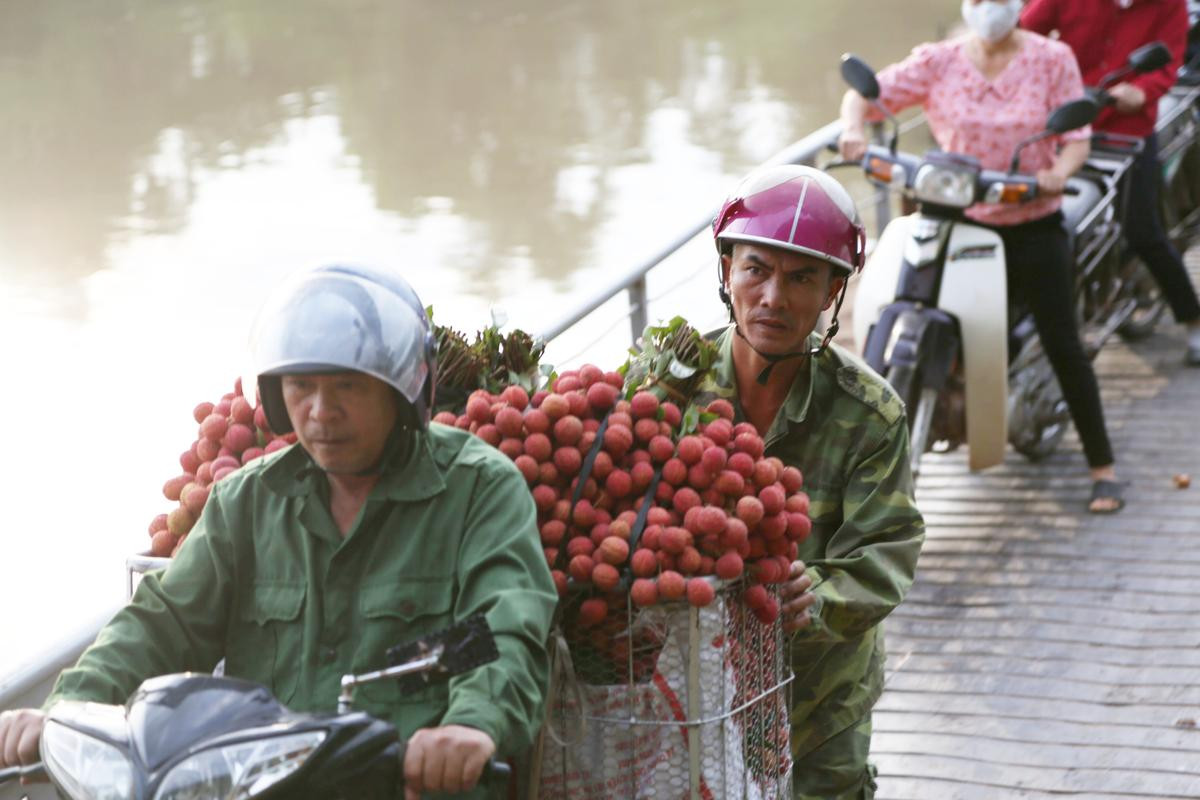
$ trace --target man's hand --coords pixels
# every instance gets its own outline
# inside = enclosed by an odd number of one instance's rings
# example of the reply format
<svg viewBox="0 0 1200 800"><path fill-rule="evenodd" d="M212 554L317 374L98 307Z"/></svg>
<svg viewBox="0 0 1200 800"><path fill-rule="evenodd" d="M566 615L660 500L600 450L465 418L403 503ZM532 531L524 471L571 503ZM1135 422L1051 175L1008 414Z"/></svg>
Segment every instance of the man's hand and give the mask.
<svg viewBox="0 0 1200 800"><path fill-rule="evenodd" d="M480 779L484 767L496 750L496 745L486 733L471 727L456 725L417 730L408 741L404 762L405 788L405 800L419 800L422 792L459 792L473 788Z"/></svg>
<svg viewBox="0 0 1200 800"><path fill-rule="evenodd" d="M797 560L792 563L789 581L781 588L783 628L785 632L791 633L807 627L812 621L808 610L817 600L810 590L812 581L805 573L805 563Z"/></svg>
<svg viewBox="0 0 1200 800"><path fill-rule="evenodd" d="M0 713L0 769L22 765L26 766L40 761L39 746L45 718L44 712L32 709L19 709ZM23 778L22 783L30 782Z"/></svg>
<svg viewBox="0 0 1200 800"><path fill-rule="evenodd" d="M1129 114L1139 112L1145 104L1146 98L1144 91L1132 83L1121 82L1107 90L1112 97L1118 113Z"/></svg>

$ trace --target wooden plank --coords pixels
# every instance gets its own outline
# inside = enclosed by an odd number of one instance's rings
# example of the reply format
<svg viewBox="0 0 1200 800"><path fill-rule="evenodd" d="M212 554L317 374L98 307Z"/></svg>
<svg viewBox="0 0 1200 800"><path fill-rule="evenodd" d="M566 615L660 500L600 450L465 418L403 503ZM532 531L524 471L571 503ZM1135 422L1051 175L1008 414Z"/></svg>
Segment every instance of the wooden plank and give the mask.
<svg viewBox="0 0 1200 800"><path fill-rule="evenodd" d="M892 654L901 654L910 649L918 649L925 653L949 657L1023 654L1028 657L1040 657L1050 659L1078 660L1114 666L1137 666L1151 663L1146 652L1124 648L1103 648L1092 646L1084 650L1077 642L1042 642L1035 647L1022 647L1018 641L1010 639L950 640L938 637L923 639L913 642L898 637L887 645ZM1153 654L1153 663L1159 666L1194 670L1200 667L1200 653L1190 650L1176 650Z"/></svg>
<svg viewBox="0 0 1200 800"><path fill-rule="evenodd" d="M998 671L990 673L928 673L902 670L889 676L888 689L894 691L923 692L946 694L988 694L993 697L1012 697L1042 699L1053 702L1071 701L1111 706L1135 705L1145 708L1155 707L1173 711L1185 707L1200 708L1200 685L1140 686L1111 685L1095 682L1085 682L1041 676L1016 675Z"/></svg>
<svg viewBox="0 0 1200 800"><path fill-rule="evenodd" d="M1062 559L1076 561L1080 555L1078 542L1071 540L1057 540L1029 537L1007 537L999 539L968 535L948 535L943 528L934 536L926 538L921 555L921 565L928 563L931 557L977 553L986 556L1013 556L1054 560ZM1173 553L1160 546L1148 552L1145 543L1134 540L1126 539L1111 543L1090 543L1088 555L1100 562L1120 563L1122 570L1133 567L1170 565L1193 570L1200 568L1200 549L1190 547L1194 542L1180 536L1177 549Z"/></svg>
<svg viewBox="0 0 1200 800"><path fill-rule="evenodd" d="M1043 554L1031 557L1007 553L995 554L982 552L943 554L934 547L920 555L919 569L923 572L934 570L952 571L961 573L1000 572L1049 577L1053 579L1066 575L1098 577L1106 578L1118 570L1116 565L1099 557L1084 559L1078 554L1064 553L1060 555ZM1119 565L1119 578L1123 581L1131 581L1137 578L1170 578L1184 581L1186 585L1194 584L1198 563L1189 559L1179 562L1151 560L1143 561L1139 559Z"/></svg>
<svg viewBox="0 0 1200 800"><path fill-rule="evenodd" d="M1008 786L1003 787L1003 793L998 792L1001 787L930 777L913 778L899 777L882 777L875 796L877 800L1063 800L1063 793L1038 791ZM1071 800L1114 800L1118 798L1154 798L1158 800L1196 800L1194 796L1187 797L1158 794L1130 794L1122 792L1083 792L1070 794Z"/></svg>
<svg viewBox="0 0 1200 800"><path fill-rule="evenodd" d="M951 658L906 649L903 653L891 652L887 664L887 680L900 673L940 674L993 674L1000 673L1025 677L1056 677L1060 679L1118 687L1200 686L1200 672L1193 668L1176 668L1142 664L1128 665L1101 664L1077 659L1047 659L1037 655L1024 657L1010 653L992 656L958 656Z"/></svg>
<svg viewBox="0 0 1200 800"><path fill-rule="evenodd" d="M1069 763L1073 769L1110 770L1163 774L1200 779L1200 760L1193 751L1135 748L1077 743L1065 744L1053 742L1024 742L1008 738L928 732L911 733L875 732L872 742L872 753L877 757L918 753L962 753L990 763L1001 763L1015 766L1056 770Z"/></svg>
<svg viewBox="0 0 1200 800"><path fill-rule="evenodd" d="M1077 768L1070 766L1034 768L983 759L971 754L981 752L964 743L958 753L933 756L917 753L872 755L881 771L889 775L926 780L937 779L956 781L1009 790L1014 789L1073 794L1083 792L1107 792L1117 796L1140 797L1160 797L1164 795L1191 798L1200 797L1200 777L1148 771L1119 771L1108 769ZM1006 795L983 793L978 798L992 798Z"/></svg>
<svg viewBox="0 0 1200 800"><path fill-rule="evenodd" d="M933 619L898 616L888 620L886 630L902 637L971 640L1002 638L1012 640L1015 648L1034 651L1043 643L1052 642L1072 643L1106 649L1153 650L1158 653L1166 653L1168 659L1178 651L1196 651L1200 646L1200 630L1181 632L1177 630L1159 631L1151 627L1141 629L1109 628L1093 624L1075 624L1046 620L1011 620L962 618L958 619Z"/></svg>
<svg viewBox="0 0 1200 800"><path fill-rule="evenodd" d="M1096 589L1063 589L1052 586L1012 586L994 582L989 585L972 585L945 575L921 573L909 596L924 602L948 602L963 605L1006 605L1016 606L1051 603L1080 608L1113 608L1115 592ZM1139 593L1126 594L1121 597L1121 606L1145 614L1157 614L1200 613L1200 592L1190 596L1185 593L1160 594L1147 591Z"/></svg>
<svg viewBox="0 0 1200 800"><path fill-rule="evenodd" d="M951 734L968 739L974 736L1011 740L1036 744L1054 744L1163 750L1195 756L1200 748L1200 731L1175 725L1168 728L1140 726L1100 725L1051 719L1033 719L974 714L954 714L935 711L894 711L877 709L873 716L873 729L886 733L921 732Z"/></svg>
<svg viewBox="0 0 1200 800"><path fill-rule="evenodd" d="M1069 606L967 606L955 604L911 602L906 604L903 615L898 615L893 619L937 619L948 620L961 619L969 615L972 620L1008 621L1025 620L1062 623L1138 631L1151 627L1158 632L1172 631L1192 635L1196 629L1194 614L1186 612L1155 615L1151 621L1144 614L1119 608L1081 609Z"/></svg>
<svg viewBox="0 0 1200 800"><path fill-rule="evenodd" d="M1164 729L1171 728L1184 716L1191 718L1196 714L1173 707L1137 705L1109 705L1062 699L1050 704L1041 698L960 694L941 692L910 692L889 686L875 707L887 711L927 711L935 708L943 713L962 714L1072 722L1101 726L1112 725L1125 725Z"/></svg>

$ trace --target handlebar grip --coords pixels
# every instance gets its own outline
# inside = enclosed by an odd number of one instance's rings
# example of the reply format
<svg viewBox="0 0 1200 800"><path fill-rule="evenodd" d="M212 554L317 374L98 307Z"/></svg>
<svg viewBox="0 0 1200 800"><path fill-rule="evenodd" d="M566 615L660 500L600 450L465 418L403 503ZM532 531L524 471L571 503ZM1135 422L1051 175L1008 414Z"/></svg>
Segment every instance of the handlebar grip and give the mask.
<svg viewBox="0 0 1200 800"><path fill-rule="evenodd" d="M506 784L512 775L512 767L506 762L495 759L490 759L484 767L481 777L481 782L489 782L499 784Z"/></svg>

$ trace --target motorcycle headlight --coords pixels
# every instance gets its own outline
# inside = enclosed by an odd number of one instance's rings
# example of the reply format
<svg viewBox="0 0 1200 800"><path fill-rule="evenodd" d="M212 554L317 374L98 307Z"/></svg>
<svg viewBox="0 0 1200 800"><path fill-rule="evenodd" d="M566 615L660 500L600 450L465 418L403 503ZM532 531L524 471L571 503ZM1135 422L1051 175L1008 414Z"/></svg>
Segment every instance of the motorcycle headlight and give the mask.
<svg viewBox="0 0 1200 800"><path fill-rule="evenodd" d="M918 168L914 181L914 192L918 200L943 206L959 208L969 207L974 202L977 172L973 170L965 170L943 165L925 163Z"/></svg>
<svg viewBox="0 0 1200 800"><path fill-rule="evenodd" d="M133 796L133 768L126 756L117 748L51 720L46 723L42 735L41 752L47 771L58 785L71 797L80 800L126 800Z"/></svg>
<svg viewBox="0 0 1200 800"><path fill-rule="evenodd" d="M155 795L155 800L241 800L255 796L295 772L319 746L326 736L324 731L306 732L244 742L203 751L183 761L171 769Z"/></svg>

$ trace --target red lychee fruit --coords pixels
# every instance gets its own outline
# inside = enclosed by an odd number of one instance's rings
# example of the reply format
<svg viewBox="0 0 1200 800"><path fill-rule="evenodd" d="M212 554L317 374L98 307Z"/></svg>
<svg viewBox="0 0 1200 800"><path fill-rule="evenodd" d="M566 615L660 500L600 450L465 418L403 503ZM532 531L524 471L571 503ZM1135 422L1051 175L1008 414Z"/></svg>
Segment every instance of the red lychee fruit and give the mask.
<svg viewBox="0 0 1200 800"><path fill-rule="evenodd" d="M697 577L688 580L686 586L686 593L689 604L696 607L703 607L712 603L715 598L715 592L713 586L704 578Z"/></svg>
<svg viewBox="0 0 1200 800"><path fill-rule="evenodd" d="M657 578L658 595L665 600L674 600L683 597L686 591L686 580L681 574L673 570L665 570Z"/></svg>

